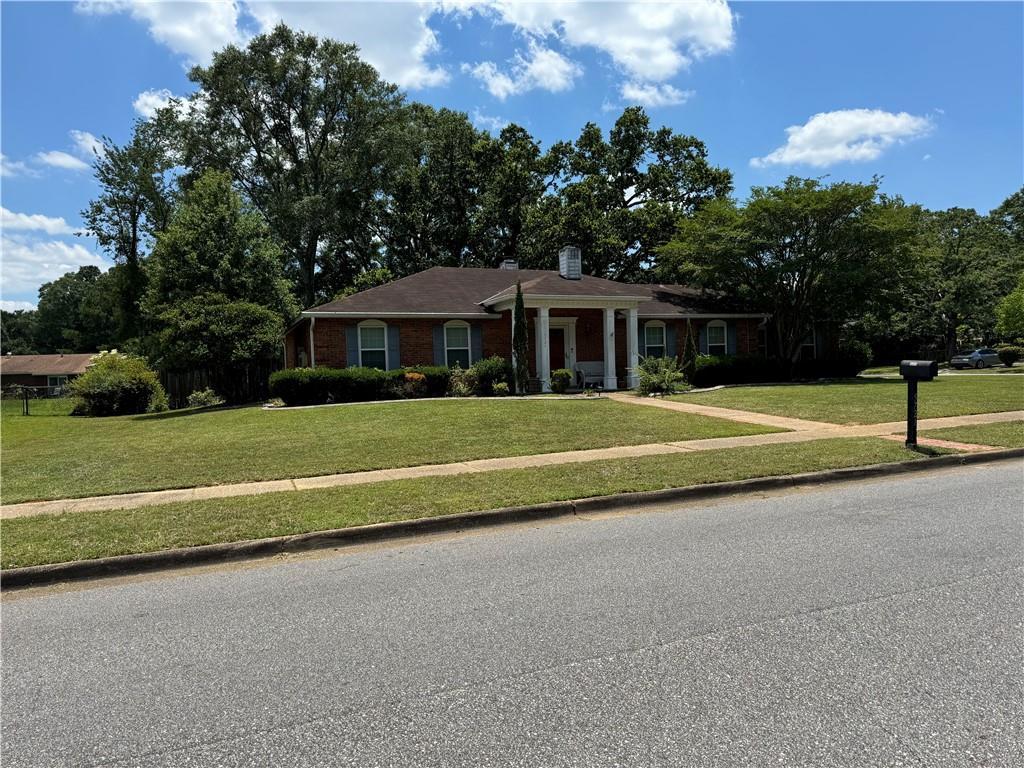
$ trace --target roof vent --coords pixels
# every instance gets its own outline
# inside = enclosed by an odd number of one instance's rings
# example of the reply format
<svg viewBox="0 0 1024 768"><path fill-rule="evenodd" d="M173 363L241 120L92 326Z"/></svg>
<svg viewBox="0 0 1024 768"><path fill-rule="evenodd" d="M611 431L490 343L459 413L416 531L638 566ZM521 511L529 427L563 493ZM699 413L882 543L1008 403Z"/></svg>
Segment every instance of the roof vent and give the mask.
<svg viewBox="0 0 1024 768"><path fill-rule="evenodd" d="M581 279L581 252L580 248L573 246L565 246L559 252L559 272L561 277L565 279L576 280Z"/></svg>
<svg viewBox="0 0 1024 768"><path fill-rule="evenodd" d="M504 270L518 270L519 266L518 261L514 259L504 259L499 266L499 269Z"/></svg>

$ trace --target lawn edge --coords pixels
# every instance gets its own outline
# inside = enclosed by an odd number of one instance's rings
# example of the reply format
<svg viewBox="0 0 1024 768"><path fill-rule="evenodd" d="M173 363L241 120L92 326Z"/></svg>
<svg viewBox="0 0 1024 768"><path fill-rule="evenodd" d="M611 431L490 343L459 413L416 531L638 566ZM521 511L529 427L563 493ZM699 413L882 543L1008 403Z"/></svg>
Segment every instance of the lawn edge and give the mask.
<svg viewBox="0 0 1024 768"><path fill-rule="evenodd" d="M222 543L0 570L0 589L23 588L55 583L125 575L334 547L350 546L469 529L615 510L639 505L694 500L802 486L814 486L909 473L944 467L955 467L1024 457L1024 447L969 454L957 454L887 463L697 485L653 491L644 491L388 522L269 538Z"/></svg>

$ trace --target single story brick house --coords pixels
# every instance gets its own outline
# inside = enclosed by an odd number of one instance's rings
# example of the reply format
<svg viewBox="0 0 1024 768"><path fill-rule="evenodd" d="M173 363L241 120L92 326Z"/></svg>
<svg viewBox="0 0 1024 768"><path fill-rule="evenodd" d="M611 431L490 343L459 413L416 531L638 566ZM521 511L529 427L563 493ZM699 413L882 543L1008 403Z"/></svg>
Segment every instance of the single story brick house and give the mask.
<svg viewBox="0 0 1024 768"><path fill-rule="evenodd" d="M577 386L597 385L607 390L636 386L638 360L645 356L675 356L680 354L689 321L702 354L763 354L766 314L744 310L724 297L714 297L683 285L628 284L582 274L579 248L566 247L559 253L559 271L521 269L509 261L494 269L437 267L306 310L285 335L285 367L366 366L390 369L420 365L467 366L493 354L512 359L513 310L517 281L522 287L528 323L531 374L542 391L549 391L550 371L564 367L575 372Z"/></svg>
<svg viewBox="0 0 1024 768"><path fill-rule="evenodd" d="M0 357L0 387L6 388L15 385L59 389L66 385L68 381L84 373L94 356L93 354L64 354L18 355L7 354Z"/></svg>

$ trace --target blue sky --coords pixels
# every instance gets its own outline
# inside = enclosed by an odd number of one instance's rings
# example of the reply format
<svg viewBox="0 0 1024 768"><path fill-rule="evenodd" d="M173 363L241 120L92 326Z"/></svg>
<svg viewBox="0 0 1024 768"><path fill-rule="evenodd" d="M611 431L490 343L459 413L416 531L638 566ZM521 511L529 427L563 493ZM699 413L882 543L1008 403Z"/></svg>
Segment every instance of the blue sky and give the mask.
<svg viewBox="0 0 1024 768"><path fill-rule="evenodd" d="M669 3L516 3L499 0L444 0L409 3L252 2L156 3L113 0L109 2L2 2L2 75L0 108L3 226L1 289L4 308L33 306L39 285L83 264L109 264L90 239L75 236L80 211L96 192L87 165L95 136L127 140L133 120L168 96L190 93L187 68L230 42L240 43L281 18L299 29L359 43L366 58L414 99L466 111L479 126L493 130L509 120L524 125L545 144L575 137L588 120L608 128L625 104L644 103L654 122L704 139L713 162L733 170L737 197L744 198L751 185L774 184L790 174L856 180L882 175L884 191L933 208L964 206L987 212L1024 183L1024 5L1017 3L725 3L715 0Z"/></svg>

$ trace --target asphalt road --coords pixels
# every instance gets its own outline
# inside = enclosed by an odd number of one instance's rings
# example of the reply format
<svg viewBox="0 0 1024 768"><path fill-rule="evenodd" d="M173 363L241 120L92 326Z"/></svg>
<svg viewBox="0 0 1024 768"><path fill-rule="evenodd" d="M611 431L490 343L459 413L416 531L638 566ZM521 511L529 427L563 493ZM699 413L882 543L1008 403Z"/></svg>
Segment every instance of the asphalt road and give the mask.
<svg viewBox="0 0 1024 768"><path fill-rule="evenodd" d="M756 498L501 529L291 560L9 597L3 603L2 757L4 766L106 765L121 766L588 766L918 766L1024 766L1024 463L1017 461Z"/></svg>

